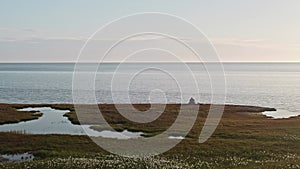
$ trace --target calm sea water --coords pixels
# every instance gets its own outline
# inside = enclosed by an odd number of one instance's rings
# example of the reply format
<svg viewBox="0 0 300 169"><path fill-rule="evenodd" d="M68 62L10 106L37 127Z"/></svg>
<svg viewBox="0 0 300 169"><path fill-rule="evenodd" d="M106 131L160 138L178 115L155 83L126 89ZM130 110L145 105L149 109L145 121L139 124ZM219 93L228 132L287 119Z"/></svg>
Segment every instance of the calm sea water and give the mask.
<svg viewBox="0 0 300 169"><path fill-rule="evenodd" d="M208 75L203 64L190 63L186 65L191 69L191 72L186 71L185 65L172 63L129 63L120 65L116 63L101 64L95 77L95 94L99 103L140 103L155 102L162 103L166 102L171 103L186 103L190 97L195 97L197 102L206 103L211 103L210 84ZM226 80L226 86L227 90L226 99L226 103L233 104L273 107L280 110L300 114L300 63L223 63ZM0 66L0 103L72 103L72 79L74 67L74 63L2 63ZM82 76L94 76L95 74L89 70L96 64L81 64ZM192 76L196 79L200 93L200 98L196 96L197 90L190 80ZM85 92L94 94L90 87L81 89ZM141 71L135 75L133 72ZM169 74L161 69L167 70ZM177 84L185 84L180 86Z"/></svg>

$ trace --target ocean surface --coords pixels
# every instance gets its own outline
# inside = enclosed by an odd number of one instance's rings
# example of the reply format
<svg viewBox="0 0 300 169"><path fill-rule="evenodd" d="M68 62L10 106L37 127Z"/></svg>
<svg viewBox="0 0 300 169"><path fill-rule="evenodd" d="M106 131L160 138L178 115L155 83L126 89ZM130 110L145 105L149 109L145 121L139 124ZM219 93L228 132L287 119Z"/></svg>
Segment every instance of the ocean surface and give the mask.
<svg viewBox="0 0 300 169"><path fill-rule="evenodd" d="M85 93L95 94L98 103L187 103L190 98L194 97L198 103L212 103L210 76L215 69L212 69L208 72L204 64L198 63L128 63L124 64L112 63L104 63L100 64L96 72L91 71L98 65L91 63L80 64L81 77L92 76L96 78L90 87L82 88ZM226 82L226 98L225 103L233 104L272 107L284 112L295 114L300 114L300 63L223 63L224 73L218 76L225 76ZM73 103L72 92L74 63L0 63L0 103ZM213 67L215 63L206 63ZM87 97L81 99L89 102Z"/></svg>

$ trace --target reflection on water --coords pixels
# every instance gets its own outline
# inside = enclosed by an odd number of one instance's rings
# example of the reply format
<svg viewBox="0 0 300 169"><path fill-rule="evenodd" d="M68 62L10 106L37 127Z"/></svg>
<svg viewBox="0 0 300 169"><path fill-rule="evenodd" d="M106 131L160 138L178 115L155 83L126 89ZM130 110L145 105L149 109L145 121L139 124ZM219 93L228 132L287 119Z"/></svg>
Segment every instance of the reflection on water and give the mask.
<svg viewBox="0 0 300 169"><path fill-rule="evenodd" d="M100 132L98 132L101 137L108 138L126 139L135 138L142 137L140 136L144 133L142 132L131 132L127 130L125 130L122 132L118 132L106 130Z"/></svg>
<svg viewBox="0 0 300 169"><path fill-rule="evenodd" d="M142 136L143 132L130 132L126 130L122 132L120 132L105 130L100 132L90 128L90 125L75 125L70 122L66 117L62 116L66 113L70 111L66 110L59 110L53 109L49 107L38 107L34 108L28 108L20 109L20 111L38 111L44 114L38 119L24 122L20 122L15 124L10 124L0 125L0 131L4 132L5 131L15 131L33 134L61 134L82 135L86 135L98 137L98 136L108 138L124 139L137 138Z"/></svg>
<svg viewBox="0 0 300 169"><path fill-rule="evenodd" d="M180 136L170 136L167 138L172 139L177 139L182 140L186 137Z"/></svg>

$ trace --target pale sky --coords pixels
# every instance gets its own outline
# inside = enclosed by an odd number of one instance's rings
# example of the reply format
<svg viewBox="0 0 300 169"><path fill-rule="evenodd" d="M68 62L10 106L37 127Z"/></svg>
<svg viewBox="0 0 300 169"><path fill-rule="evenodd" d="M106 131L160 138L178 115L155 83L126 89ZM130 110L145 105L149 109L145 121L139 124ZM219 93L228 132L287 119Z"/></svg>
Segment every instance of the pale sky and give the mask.
<svg viewBox="0 0 300 169"><path fill-rule="evenodd" d="M108 1L92 0L87 1L81 0L46 0L42 1L38 0L0 0L0 62L55 62L66 61L70 62L75 61L79 51L87 38L99 28L105 24L115 19L128 15L141 12L160 12L167 13L181 17L192 23L200 29L209 39L214 45L220 57L221 61L228 62L240 62L244 61L259 62L300 62L300 0L196 0L192 1L172 0L167 0L163 1L157 0L146 1L134 0L124 0L120 1L112 0ZM118 61L121 59L117 56L109 60L113 61ZM185 61L193 61L187 55ZM97 60L97 55L95 52L95 60ZM158 61L162 57L156 57Z"/></svg>

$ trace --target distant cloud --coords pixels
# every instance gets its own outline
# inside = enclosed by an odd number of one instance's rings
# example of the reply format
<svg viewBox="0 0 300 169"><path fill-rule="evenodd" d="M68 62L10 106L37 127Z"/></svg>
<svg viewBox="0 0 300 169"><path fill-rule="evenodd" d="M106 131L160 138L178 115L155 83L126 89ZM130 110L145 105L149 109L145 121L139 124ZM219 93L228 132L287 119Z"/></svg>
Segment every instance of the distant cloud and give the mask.
<svg viewBox="0 0 300 169"><path fill-rule="evenodd" d="M85 41L89 39L88 35L61 34L32 29L0 28L0 61L16 61L20 60L33 61L37 60L42 61L73 61L77 57L78 53ZM242 61L252 61L261 60L266 61L271 60L283 60L287 58L291 58L299 55L300 51L300 44L296 41L293 43L288 43L285 41L276 41L272 39L256 39L220 38L215 38L213 39L209 39L215 47L223 61L233 61L237 60ZM162 44L167 44L171 51L176 50L185 60L192 60L194 59L187 54L182 52L181 48L177 48L173 46L167 41L169 38L158 35L143 35L130 38L126 44L127 45L120 45L120 51L115 51L114 57L110 59L113 61L118 61L122 55L124 50L133 50L139 47L155 45L160 46ZM105 49L111 45L111 42L115 42L121 39L115 39L108 37L96 37L91 39L92 45L91 52L88 54L97 58L97 51ZM181 38L180 40L190 43L194 43L201 44L201 40L190 38ZM208 42L203 39L203 43Z"/></svg>
<svg viewBox="0 0 300 169"><path fill-rule="evenodd" d="M248 43L246 42L250 43L263 42L267 40L265 39L245 39L240 41L244 42Z"/></svg>
<svg viewBox="0 0 300 169"><path fill-rule="evenodd" d="M0 28L0 41L5 41L9 42L18 41L45 41L50 40L48 41L57 40L67 40L82 41L86 41L90 39L89 38L89 36L74 36L56 35L52 33L33 29L27 29L7 28ZM139 35L141 36L136 36L128 39L128 41L141 41L158 40L169 39L168 37L164 37L159 35ZM94 41L117 41L121 39L105 38L100 38L102 39L97 38L93 38L89 40ZM179 40L184 40L186 41L191 39L183 39L183 38Z"/></svg>
<svg viewBox="0 0 300 169"><path fill-rule="evenodd" d="M290 44L290 46L295 47L300 47L300 43L292 43L294 44Z"/></svg>
<svg viewBox="0 0 300 169"><path fill-rule="evenodd" d="M0 37L0 41L9 42L15 41L16 39L15 38L7 37Z"/></svg>
<svg viewBox="0 0 300 169"><path fill-rule="evenodd" d="M265 45L265 43L269 40L263 39L244 39L228 38L223 38L221 39L211 39L211 41L215 44L230 45L239 46L248 47L246 46L261 47L267 47L263 45Z"/></svg>
<svg viewBox="0 0 300 169"><path fill-rule="evenodd" d="M32 29L20 29L20 31L28 32L35 33L40 31L33 29Z"/></svg>
<svg viewBox="0 0 300 169"><path fill-rule="evenodd" d="M283 50L288 50L294 47L296 47L282 42L272 40L262 39L243 39L225 38L223 39L213 39L211 40L214 45L219 45L228 46L233 46L243 48L252 48L253 50L257 49L261 50L262 49L269 49L267 50L273 49L274 51L282 49Z"/></svg>
<svg viewBox="0 0 300 169"><path fill-rule="evenodd" d="M133 37L128 40L132 41L137 40L137 41L152 40L162 39L166 38L161 36L155 35L143 35L139 36Z"/></svg>
<svg viewBox="0 0 300 169"><path fill-rule="evenodd" d="M84 37L67 36L63 36L59 35L59 36L52 35L52 33L47 32L34 29L27 29L9 28L0 28L0 41L5 42L15 42L20 41L24 42L28 41L30 42L35 41L60 40L67 40L84 41L88 39Z"/></svg>
<svg viewBox="0 0 300 169"><path fill-rule="evenodd" d="M36 33L40 31L35 29L31 29L23 28L25 29L21 28L23 29L15 28L10 28L0 27L0 33L22 33L22 32L25 33L29 33L27 32L32 33Z"/></svg>

